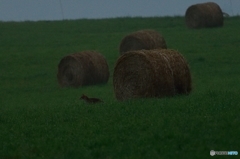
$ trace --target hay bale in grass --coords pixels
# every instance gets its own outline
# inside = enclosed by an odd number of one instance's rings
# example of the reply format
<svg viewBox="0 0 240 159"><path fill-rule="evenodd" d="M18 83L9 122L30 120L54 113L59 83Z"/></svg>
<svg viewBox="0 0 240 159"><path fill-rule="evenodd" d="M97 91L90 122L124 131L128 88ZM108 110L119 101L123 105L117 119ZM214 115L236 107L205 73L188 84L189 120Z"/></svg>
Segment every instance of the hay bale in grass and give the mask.
<svg viewBox="0 0 240 159"><path fill-rule="evenodd" d="M162 35L160 35L157 31L148 29L144 30L142 30L134 32L124 37L121 41L119 48L120 55L121 55L128 51L132 51L146 49L144 50L159 49L166 49L167 47L165 40Z"/></svg>
<svg viewBox="0 0 240 159"><path fill-rule="evenodd" d="M85 85L92 85L96 84L107 83L107 82L109 78L109 70L107 62L103 55L95 51L84 51L82 52L68 55L62 58L59 64L58 65L58 71L57 76L59 85L63 87L67 87L69 86L73 87L77 87Z"/></svg>
<svg viewBox="0 0 240 159"><path fill-rule="evenodd" d="M113 82L115 95L118 100L124 100L134 98L139 98L156 97L160 98L164 97L171 96L178 94L186 94L190 93L191 89L191 78L190 71L188 65L186 61L181 54L173 50L162 49L160 50L150 50L130 51L124 54L118 59L114 69L113 78Z"/></svg>
<svg viewBox="0 0 240 159"><path fill-rule="evenodd" d="M185 22L188 28L200 28L215 27L219 27L223 26L223 13L219 5L213 2L206 2L208 3L203 3L192 5L186 10L185 17Z"/></svg>

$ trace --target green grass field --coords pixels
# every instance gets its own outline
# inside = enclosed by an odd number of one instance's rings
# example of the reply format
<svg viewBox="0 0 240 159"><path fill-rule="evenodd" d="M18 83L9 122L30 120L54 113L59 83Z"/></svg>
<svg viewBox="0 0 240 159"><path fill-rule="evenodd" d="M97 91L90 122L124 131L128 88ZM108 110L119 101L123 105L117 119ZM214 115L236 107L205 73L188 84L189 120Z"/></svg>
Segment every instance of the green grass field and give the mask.
<svg viewBox="0 0 240 159"><path fill-rule="evenodd" d="M80 20L25 22L0 22L0 159L26 159L38 158L61 159L98 158L110 159L125 158L153 158L170 159L168 158L201 159L210 157L210 150L223 151L240 151L239 143L240 139L240 86L239 82L240 76L240 17L227 18L224 22L224 27L220 28L193 30L186 28L183 17L143 18L125 18L90 20L85 19ZM127 34L141 29L155 29L163 35L169 48L177 50L182 53L189 63L193 80L193 92L188 96L179 96L172 98L131 100L119 103L114 96L112 81L113 68L119 55L118 48L121 39ZM88 86L76 89L72 88L60 88L57 82L57 66L62 57L68 54L82 51L84 50L96 50L102 53L108 61L111 75L108 83L104 85ZM104 100L105 104L89 105L78 99L83 93Z"/></svg>

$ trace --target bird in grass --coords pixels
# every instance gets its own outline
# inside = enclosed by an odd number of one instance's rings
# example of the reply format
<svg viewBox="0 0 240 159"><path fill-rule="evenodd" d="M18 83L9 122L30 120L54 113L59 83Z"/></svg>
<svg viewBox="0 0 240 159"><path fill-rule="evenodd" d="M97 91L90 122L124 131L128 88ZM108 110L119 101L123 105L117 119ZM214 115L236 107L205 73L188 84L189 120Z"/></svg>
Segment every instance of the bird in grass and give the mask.
<svg viewBox="0 0 240 159"><path fill-rule="evenodd" d="M96 98L90 98L83 94L80 98L80 99L85 101L86 103L93 104L98 103L102 103L104 102L100 99Z"/></svg>

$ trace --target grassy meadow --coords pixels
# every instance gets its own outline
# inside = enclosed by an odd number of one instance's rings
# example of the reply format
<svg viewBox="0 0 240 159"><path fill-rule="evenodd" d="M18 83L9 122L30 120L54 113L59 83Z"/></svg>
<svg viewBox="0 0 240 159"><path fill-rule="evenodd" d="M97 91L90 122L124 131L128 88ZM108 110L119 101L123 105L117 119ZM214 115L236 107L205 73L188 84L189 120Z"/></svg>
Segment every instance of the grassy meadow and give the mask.
<svg viewBox="0 0 240 159"><path fill-rule="evenodd" d="M193 30L186 28L183 17L174 17L130 18L123 18L92 20L84 19L78 20L23 22L0 22L0 159L26 159L39 158L62 159L97 158L111 159L124 158L156 158L167 159L171 158L200 159L210 157L210 150L223 151L240 151L239 141L240 137L240 86L239 82L240 76L240 17L234 17L226 18L222 28L217 28ZM112 78L115 62L119 56L118 47L122 38L127 34L142 29L154 29L160 32L166 40L168 48L177 50L184 55L190 66L193 82L193 90L190 95L159 99L141 99L118 102L114 96ZM63 56L85 50L97 50L107 58L111 75L107 84L77 88L60 88L57 81L57 66ZM103 104L89 105L78 99L83 93L92 97L102 98Z"/></svg>

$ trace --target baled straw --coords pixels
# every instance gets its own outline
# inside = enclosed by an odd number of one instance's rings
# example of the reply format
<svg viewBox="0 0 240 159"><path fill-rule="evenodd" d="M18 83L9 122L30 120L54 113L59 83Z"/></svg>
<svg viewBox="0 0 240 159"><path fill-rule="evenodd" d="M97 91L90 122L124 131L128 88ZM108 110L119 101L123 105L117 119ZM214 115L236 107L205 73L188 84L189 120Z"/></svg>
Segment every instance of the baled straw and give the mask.
<svg viewBox="0 0 240 159"><path fill-rule="evenodd" d="M185 22L188 28L200 28L215 27L219 27L223 26L223 13L219 5L213 2L206 2L208 3L203 3L192 5L186 10L185 17Z"/></svg>
<svg viewBox="0 0 240 159"><path fill-rule="evenodd" d="M59 84L63 87L68 86L77 87L85 85L92 85L104 83L107 83L109 76L109 70L107 62L103 55L95 51L84 51L82 52L68 55L62 58L58 66L58 72L57 76Z"/></svg>
<svg viewBox="0 0 240 159"><path fill-rule="evenodd" d="M169 96L173 96L177 94L189 94L192 89L192 83L190 71L189 67L186 60L184 58L180 53L174 50L162 49L156 50L148 50L130 51L125 53L118 59L114 69L113 80L114 89L115 95L118 100L124 100L134 98L141 98L156 97L160 98Z"/></svg>
<svg viewBox="0 0 240 159"><path fill-rule="evenodd" d="M122 39L119 47L119 51L121 55L128 51L133 51L145 49L145 50L158 49L166 49L167 47L165 40L162 35L155 30L145 29L147 30L140 30L127 35Z"/></svg>

